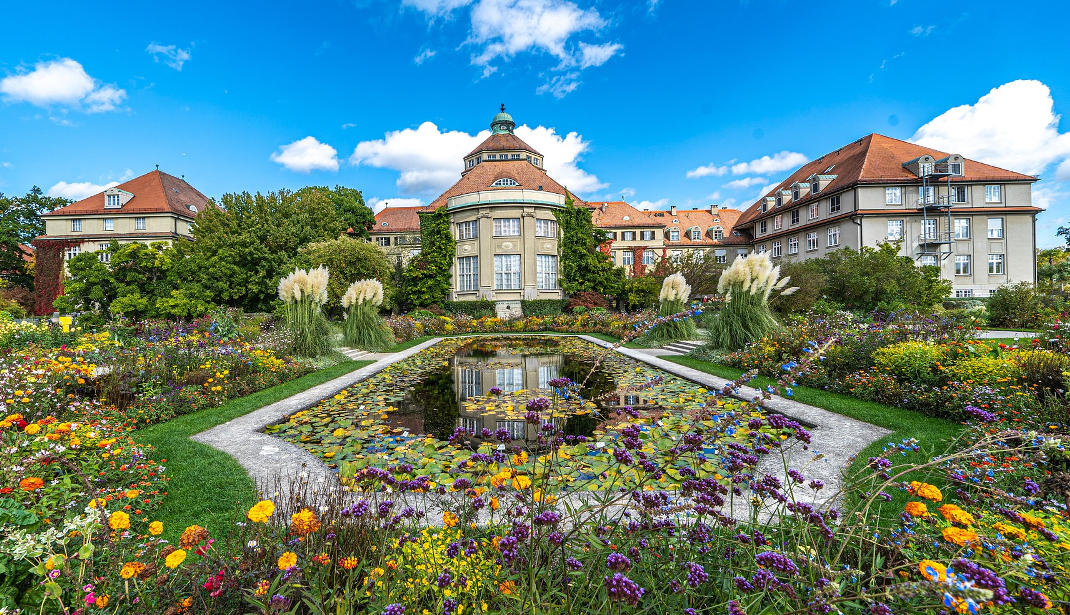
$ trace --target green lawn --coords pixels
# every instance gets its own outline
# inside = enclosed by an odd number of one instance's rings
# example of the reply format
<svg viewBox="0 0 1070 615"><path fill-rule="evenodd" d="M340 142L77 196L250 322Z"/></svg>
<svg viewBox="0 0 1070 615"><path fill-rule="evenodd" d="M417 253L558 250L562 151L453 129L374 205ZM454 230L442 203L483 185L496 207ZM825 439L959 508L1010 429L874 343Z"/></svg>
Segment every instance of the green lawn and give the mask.
<svg viewBox="0 0 1070 615"><path fill-rule="evenodd" d="M793 388L795 401L814 406L889 429L893 433L872 443L861 451L847 473L849 477L863 470L869 457L879 455L885 443L901 441L908 438L916 438L921 445L918 451L890 457L896 466L903 463L922 464L947 450L952 441L966 429L962 424L940 418L928 416L909 410L858 399L847 395L802 386ZM741 370L687 356L663 356L667 360L727 379L734 380L742 374ZM906 476L905 480L926 480L943 487L943 481L939 479L939 473L934 472L919 476ZM900 512L907 499L903 492L892 492L893 502L889 506ZM757 387L764 387L776 383L772 378L758 376L750 384Z"/></svg>
<svg viewBox="0 0 1070 615"><path fill-rule="evenodd" d="M227 530L234 520L235 511L246 508L256 501L257 495L253 481L234 458L207 445L191 440L191 436L369 364L372 361L351 361L347 360L280 385L232 400L223 405L180 416L170 421L140 429L133 435L136 441L154 446L154 459L166 459L166 474L169 478L168 493L154 518L164 523L166 537L174 541L185 527L194 524L201 525L216 533Z"/></svg>

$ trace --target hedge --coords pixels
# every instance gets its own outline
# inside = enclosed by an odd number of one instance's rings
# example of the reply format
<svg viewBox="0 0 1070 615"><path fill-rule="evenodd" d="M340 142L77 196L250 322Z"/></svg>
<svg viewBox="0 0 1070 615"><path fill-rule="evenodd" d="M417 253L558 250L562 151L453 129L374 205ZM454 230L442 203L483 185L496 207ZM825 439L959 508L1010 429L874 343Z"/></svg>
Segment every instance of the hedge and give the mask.
<svg viewBox="0 0 1070 615"><path fill-rule="evenodd" d="M533 300L522 300L521 303L522 312L524 316L549 316L561 314L563 309L564 301L560 299L537 299Z"/></svg>
<svg viewBox="0 0 1070 615"><path fill-rule="evenodd" d="M496 313L495 302L483 299L481 300L453 301L442 302L441 306L445 312L455 315L461 314L477 318L485 316L494 316Z"/></svg>

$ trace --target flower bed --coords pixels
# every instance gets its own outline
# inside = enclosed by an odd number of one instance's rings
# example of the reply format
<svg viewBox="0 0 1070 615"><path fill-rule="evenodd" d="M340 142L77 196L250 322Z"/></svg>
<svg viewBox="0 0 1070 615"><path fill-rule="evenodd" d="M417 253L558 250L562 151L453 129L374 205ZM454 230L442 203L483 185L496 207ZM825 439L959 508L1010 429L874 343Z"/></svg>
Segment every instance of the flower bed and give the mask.
<svg viewBox="0 0 1070 615"><path fill-rule="evenodd" d="M426 335L437 335L483 333L546 332L571 333L599 333L619 337L633 333L637 325L651 319L650 315L629 315L606 312L591 311L581 314L561 314L545 316L528 316L510 319L504 319L490 316L478 318L462 315L415 318L408 316L396 316L385 320L393 332L397 342L405 342Z"/></svg>

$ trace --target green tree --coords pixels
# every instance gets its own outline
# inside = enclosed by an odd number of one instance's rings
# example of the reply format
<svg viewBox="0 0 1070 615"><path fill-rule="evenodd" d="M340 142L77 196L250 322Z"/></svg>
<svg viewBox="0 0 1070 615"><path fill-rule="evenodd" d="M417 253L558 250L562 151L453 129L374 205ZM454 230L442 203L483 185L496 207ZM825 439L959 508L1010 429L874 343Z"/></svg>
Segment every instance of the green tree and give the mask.
<svg viewBox="0 0 1070 615"><path fill-rule="evenodd" d="M910 306L928 309L945 299L951 292L951 282L940 278L939 268L934 266L917 266L912 257L900 255L900 242L885 242L875 248L864 245L859 252L848 248L835 251L818 260L816 266L826 275L825 297L851 309L888 311Z"/></svg>
<svg viewBox="0 0 1070 615"><path fill-rule="evenodd" d="M448 213L444 206L433 211L420 213L421 245L421 252L411 260L403 275L403 294L405 303L410 307L423 307L439 304L448 300L451 286L451 276L450 271L456 251L456 244L450 229Z"/></svg>
<svg viewBox="0 0 1070 615"><path fill-rule="evenodd" d="M617 295L622 287L625 276L623 269L615 267L608 255L602 252L599 247L605 240L605 232L594 227L591 215L591 210L585 207L576 207L571 197L567 197L565 207L553 210L560 228L559 246L560 268L560 284L566 293L571 294L586 291L593 291L608 295Z"/></svg>
<svg viewBox="0 0 1070 615"><path fill-rule="evenodd" d="M106 313L115 297L115 288L109 267L99 259L99 252L85 252L72 257L67 264L68 275L64 287L64 293L52 301L56 309L64 313L80 312L101 314ZM115 247L114 241L107 251L112 252Z"/></svg>
<svg viewBox="0 0 1070 615"><path fill-rule="evenodd" d="M358 280L374 278L384 285L384 306L389 306L394 293L392 282L394 269L383 250L373 243L349 237L340 237L335 239L308 244L300 249L297 265L307 268L325 266L330 272L327 309L333 313L341 313L340 299L351 284Z"/></svg>
<svg viewBox="0 0 1070 615"><path fill-rule="evenodd" d="M356 236L367 240L370 236L368 231L375 225L374 212L366 206L362 194L359 190L342 186L336 185L333 190L323 186L310 186L297 191L296 195L299 199L306 198L313 192L321 192L329 198L347 228L351 228Z"/></svg>
<svg viewBox="0 0 1070 615"><path fill-rule="evenodd" d="M177 288L188 289L194 296L206 298L215 304L238 307L250 312L270 311L276 298L278 280L290 270L301 248L310 243L338 237L345 230L346 225L329 195L320 189L295 193L283 190L266 194L237 193L223 195L220 208L209 208L200 214L192 231L194 241L179 243L176 270L171 276Z"/></svg>
<svg viewBox="0 0 1070 615"><path fill-rule="evenodd" d="M1070 278L1070 251L1063 248L1054 248L1037 251L1037 283L1039 288L1043 288L1049 292L1065 292L1066 285Z"/></svg>
<svg viewBox="0 0 1070 615"><path fill-rule="evenodd" d="M25 253L20 244L28 245L36 237L44 233L44 224L40 214L65 206L71 202L67 199L45 196L39 187L33 186L24 197L8 197L0 193L0 275L7 279L8 286L33 289L33 275L24 258Z"/></svg>

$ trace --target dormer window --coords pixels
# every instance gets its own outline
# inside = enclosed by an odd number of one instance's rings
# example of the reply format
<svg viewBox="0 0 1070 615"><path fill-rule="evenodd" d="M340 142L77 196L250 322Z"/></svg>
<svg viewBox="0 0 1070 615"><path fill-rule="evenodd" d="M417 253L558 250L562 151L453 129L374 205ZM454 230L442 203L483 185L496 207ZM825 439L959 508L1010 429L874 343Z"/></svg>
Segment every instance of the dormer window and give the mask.
<svg viewBox="0 0 1070 615"><path fill-rule="evenodd" d="M696 226L689 230L690 239L693 241L698 241L701 237L701 229Z"/></svg>
<svg viewBox="0 0 1070 615"><path fill-rule="evenodd" d="M792 192L792 200L796 201L800 199L800 191L798 188L794 188Z"/></svg>
<svg viewBox="0 0 1070 615"><path fill-rule="evenodd" d="M776 207L781 207L783 204L783 199L781 196L777 196L776 199Z"/></svg>
<svg viewBox="0 0 1070 615"><path fill-rule="evenodd" d="M820 185L818 181L815 181L810 183L810 191L813 195L814 194L818 193L820 189Z"/></svg>
<svg viewBox="0 0 1070 615"><path fill-rule="evenodd" d="M114 209L121 208L122 205L120 200L121 198L119 194L106 194L105 197L105 208Z"/></svg>
<svg viewBox="0 0 1070 615"><path fill-rule="evenodd" d="M515 187L521 185L517 181L511 178L499 178L490 185L493 187Z"/></svg>
<svg viewBox="0 0 1070 615"><path fill-rule="evenodd" d="M963 166L961 162L953 162L949 164L949 170L951 175L958 176L963 176Z"/></svg>
<svg viewBox="0 0 1070 615"><path fill-rule="evenodd" d="M197 213L198 211L197 207L194 205L191 204L187 206L190 212L191 211L193 213Z"/></svg>
<svg viewBox="0 0 1070 615"><path fill-rule="evenodd" d="M386 227L390 225L389 224L387 221L383 221L381 224L382 227Z"/></svg>

